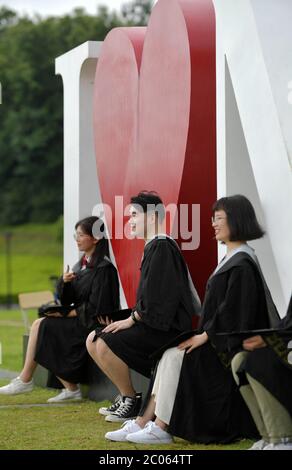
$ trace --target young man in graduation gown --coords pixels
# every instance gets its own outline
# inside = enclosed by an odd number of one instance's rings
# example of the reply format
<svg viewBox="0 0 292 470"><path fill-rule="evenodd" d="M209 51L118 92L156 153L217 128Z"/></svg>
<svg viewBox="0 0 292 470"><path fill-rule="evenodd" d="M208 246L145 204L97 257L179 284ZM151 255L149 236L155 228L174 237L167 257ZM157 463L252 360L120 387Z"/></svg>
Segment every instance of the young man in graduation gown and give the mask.
<svg viewBox="0 0 292 470"><path fill-rule="evenodd" d="M148 357L166 343L182 332L192 328L192 316L199 311L200 305L189 275L188 269L178 246L174 240L163 233L163 225L165 214L164 207L161 200L157 194L146 192L142 192L131 198L130 217L129 221L132 234L139 238L144 238L145 246L141 266L141 275L137 293L137 301L131 315L128 319L112 323L106 327L95 342L96 333L92 332L89 336L87 342L88 351L97 364L115 385L119 391L119 395L113 405L107 409L101 409L100 413L106 415L106 420L112 422L122 422L137 415L141 405L141 397L135 391L130 376L130 368L147 377L151 375L152 362Z"/></svg>
<svg viewBox="0 0 292 470"><path fill-rule="evenodd" d="M289 344L292 340L292 296L291 298L286 317L281 320L278 326L279 330L270 334L259 335L253 336L243 341L243 347L247 352L242 352L236 355L231 363L235 379L240 388L241 393L256 423L261 439L252 446L251 450L292 450L292 355L289 349Z"/></svg>

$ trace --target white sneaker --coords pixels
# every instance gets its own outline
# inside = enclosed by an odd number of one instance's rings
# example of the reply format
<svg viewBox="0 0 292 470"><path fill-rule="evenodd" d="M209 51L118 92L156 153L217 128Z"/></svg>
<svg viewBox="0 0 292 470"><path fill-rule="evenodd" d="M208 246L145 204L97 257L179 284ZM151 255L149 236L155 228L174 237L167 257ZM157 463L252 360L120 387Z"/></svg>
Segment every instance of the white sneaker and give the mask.
<svg viewBox="0 0 292 470"><path fill-rule="evenodd" d="M272 443L267 445L263 450L292 450L292 442L289 442L285 443Z"/></svg>
<svg viewBox="0 0 292 470"><path fill-rule="evenodd" d="M5 395L14 395L26 393L31 392L33 389L33 379L29 382L24 382L19 378L21 377L17 377L11 381L8 385L1 387L0 388L0 394Z"/></svg>
<svg viewBox="0 0 292 470"><path fill-rule="evenodd" d="M46 401L50 403L62 402L68 400L73 400L75 401L82 400L82 396L81 392L79 388L75 391L71 391L65 388L66 389L63 389L61 393L56 396L51 398Z"/></svg>
<svg viewBox="0 0 292 470"><path fill-rule="evenodd" d="M151 421L146 424L145 428L137 432L128 434L126 438L127 441L135 443L148 444L168 444L173 442L172 436L167 432L163 430L157 425Z"/></svg>
<svg viewBox="0 0 292 470"><path fill-rule="evenodd" d="M253 444L248 450L264 450L265 447L269 445L269 443L263 439L262 439L258 441Z"/></svg>
<svg viewBox="0 0 292 470"><path fill-rule="evenodd" d="M120 442L127 442L127 441L126 437L131 433L137 433L137 431L141 431L141 427L137 424L135 420L128 420L123 423L123 424L121 428L115 431L105 433L105 438L113 441Z"/></svg>

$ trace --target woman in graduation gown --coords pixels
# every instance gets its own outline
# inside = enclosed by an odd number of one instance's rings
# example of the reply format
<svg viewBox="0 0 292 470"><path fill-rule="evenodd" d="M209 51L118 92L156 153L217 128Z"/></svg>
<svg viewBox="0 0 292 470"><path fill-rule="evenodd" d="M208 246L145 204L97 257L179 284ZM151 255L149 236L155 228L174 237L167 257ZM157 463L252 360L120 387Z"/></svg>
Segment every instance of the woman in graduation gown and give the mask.
<svg viewBox="0 0 292 470"><path fill-rule="evenodd" d="M230 366L232 357L242 348L241 339L236 336L229 337L216 335L219 333L269 327L278 317L277 313L262 275L254 251L245 242L263 237L263 232L258 223L251 203L244 196L238 195L220 199L213 207L212 223L217 241L226 244L227 254L208 280L204 302L202 308L199 329L196 334L181 343L176 350L172 348L165 352L160 362L152 393L157 391L144 409L144 414L135 421L112 433L107 433L106 438L113 440L126 440L131 442L154 444L170 442L172 434L190 441L204 443L227 443L243 437L256 437L257 432L250 414L234 382ZM147 422L156 412L156 422ZM156 410L164 411L164 421ZM184 350L186 351L181 362L179 358ZM170 401L172 396L172 402L163 407L164 402ZM174 371L179 366L180 373ZM172 356L167 360L169 352Z"/></svg>
<svg viewBox="0 0 292 470"><path fill-rule="evenodd" d="M38 319L32 324L24 368L19 376L6 386L0 388L0 394L17 394L32 391L33 385L32 375L38 363L49 370L60 382L51 379L49 385L57 387L62 383L65 388L57 397L53 397L48 401L62 401L68 399L81 399L81 394L77 384L87 381L87 368L89 356L86 349L86 339L90 331L104 321L99 315L107 314L119 308L119 284L117 272L110 259L108 241L104 236L104 224L96 217L92 216L75 223L75 237L79 250L85 253L73 268L72 272L65 272L58 282L57 291L63 310L67 310L67 316L62 316L60 312L50 313L44 318ZM93 231L95 227L99 230L100 238L95 238Z"/></svg>
<svg viewBox="0 0 292 470"><path fill-rule="evenodd" d="M254 251L245 242L263 237L263 232L258 223L251 203L244 196L238 195L219 199L214 205L212 222L216 239L227 246L227 255L208 280L198 334L180 345L186 352L183 362L173 411L169 425L169 433L192 441L205 443L216 442L226 443L242 437L252 437L255 433L255 428L245 404L234 385L230 364L232 357L242 348L241 339L235 336L227 337L217 335L217 333L269 327L278 318L261 273Z"/></svg>

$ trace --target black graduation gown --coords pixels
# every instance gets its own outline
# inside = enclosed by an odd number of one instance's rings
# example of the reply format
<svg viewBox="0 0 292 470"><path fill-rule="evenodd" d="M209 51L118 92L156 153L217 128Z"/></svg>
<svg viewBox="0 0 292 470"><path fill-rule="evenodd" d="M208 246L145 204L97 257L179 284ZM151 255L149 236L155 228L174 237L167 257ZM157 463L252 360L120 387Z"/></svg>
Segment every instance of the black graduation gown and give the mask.
<svg viewBox="0 0 292 470"><path fill-rule="evenodd" d="M208 342L184 356L175 402L169 428L172 434L188 440L207 444L212 442L227 443L240 438L246 437L253 438L258 436L256 429L250 414L237 388L230 369L230 362L235 353L242 350L241 339L236 337L216 336L216 332L239 331L245 329L269 327L269 323L266 300L262 278L256 265L248 254L240 252L234 255L226 264L209 279L203 304L201 321L199 332L206 331L209 338Z"/></svg>
<svg viewBox="0 0 292 470"><path fill-rule="evenodd" d="M73 269L77 276L71 283L65 283L60 279L57 288L58 294L62 304L67 306L74 304L78 317L60 318L45 318L40 324L35 357L36 362L40 364L57 376L72 383L85 383L88 379L87 373L89 356L87 352L85 343L88 335L98 324L97 319L98 314L110 312L119 308L119 282L116 269L110 261L105 258L98 266L88 267L82 271L80 262ZM58 387L60 383L50 376L48 386Z"/></svg>
<svg viewBox="0 0 292 470"><path fill-rule="evenodd" d="M280 322L278 327L283 328L283 332L274 333L270 335L265 335L264 339L268 347L258 349L250 352L241 367L241 371L245 371L264 386L289 412L292 418L292 362L290 357L290 363L288 356L292 348L288 349L289 342L292 341L292 297L291 297L287 313L285 317Z"/></svg>
<svg viewBox="0 0 292 470"><path fill-rule="evenodd" d="M150 378L153 361L148 357L163 345L183 331L192 327L192 318L195 312L194 307L195 303L189 284L187 267L180 251L175 242L167 237L156 237L144 247L144 255L141 266L141 275L137 293L137 300L135 308L142 319L130 328L113 334L109 333L100 335L111 350L131 368L145 376Z"/></svg>

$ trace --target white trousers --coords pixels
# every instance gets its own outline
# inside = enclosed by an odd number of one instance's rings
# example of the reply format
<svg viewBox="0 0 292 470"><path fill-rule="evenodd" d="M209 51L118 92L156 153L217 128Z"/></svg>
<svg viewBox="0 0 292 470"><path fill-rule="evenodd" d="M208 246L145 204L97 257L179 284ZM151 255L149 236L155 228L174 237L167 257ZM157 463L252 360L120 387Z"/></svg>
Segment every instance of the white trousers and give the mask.
<svg viewBox="0 0 292 470"><path fill-rule="evenodd" d="M156 376L152 391L152 395L154 395L155 405L155 415L168 426L171 417L176 395L183 358L186 351L181 351L176 347L167 350L163 355L158 365Z"/></svg>

